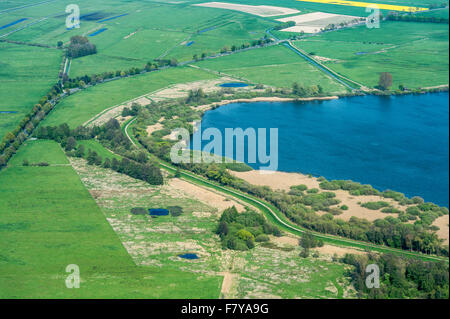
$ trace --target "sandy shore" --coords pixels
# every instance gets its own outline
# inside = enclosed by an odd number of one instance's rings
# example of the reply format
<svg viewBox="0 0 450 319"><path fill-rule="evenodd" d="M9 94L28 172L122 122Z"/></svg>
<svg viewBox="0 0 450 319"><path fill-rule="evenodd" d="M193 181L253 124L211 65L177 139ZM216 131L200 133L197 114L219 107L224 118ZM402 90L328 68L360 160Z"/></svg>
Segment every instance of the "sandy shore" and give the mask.
<svg viewBox="0 0 450 319"><path fill-rule="evenodd" d="M433 225L439 227L439 230L436 232L440 238L444 239L444 244L448 245L449 243L449 215L443 215L435 220L432 224Z"/></svg>
<svg viewBox="0 0 450 319"><path fill-rule="evenodd" d="M254 170L253 171L243 172L228 171L233 175L246 181L251 184L261 186L268 186L275 190L289 191L291 186L305 184L309 189L316 188L321 191L316 177L310 177L306 175L298 173L291 173L275 171L270 174L261 174L260 171ZM371 210L361 206L360 203L379 201L383 201L387 202L393 207L403 211L405 210L407 206L400 206L395 200L378 196L371 195L357 196L351 195L348 191L342 190L331 191L336 194L336 198L342 202L339 205L331 207L336 207L344 205L344 204L348 206L348 210L344 210L342 214L334 217L348 221L353 216L371 221L378 219L383 219L388 216L396 217L397 214L384 213L379 210ZM325 212L316 212L320 215L327 213Z"/></svg>
<svg viewBox="0 0 450 319"><path fill-rule="evenodd" d="M315 101L321 101L338 99L338 96L329 96L327 97L319 97L297 98L291 98L269 97L258 97L247 99L240 99L222 100L222 101L195 107L192 107L193 109L202 111L206 111L213 108L215 106L222 106L227 104L236 103L240 103L263 102L287 102L298 101L302 102Z"/></svg>

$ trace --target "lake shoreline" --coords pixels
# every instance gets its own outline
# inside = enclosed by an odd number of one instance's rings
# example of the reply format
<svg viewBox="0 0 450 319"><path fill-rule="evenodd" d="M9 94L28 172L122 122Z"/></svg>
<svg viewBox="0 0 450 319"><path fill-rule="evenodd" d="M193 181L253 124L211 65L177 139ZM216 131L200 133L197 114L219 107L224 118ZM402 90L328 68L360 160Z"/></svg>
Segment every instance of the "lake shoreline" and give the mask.
<svg viewBox="0 0 450 319"><path fill-rule="evenodd" d="M408 190L408 188L403 187L399 187L399 185L395 185L387 184L385 180L382 184L379 180L370 181L370 178L357 178L357 173L354 177L350 176L344 177L343 171L334 174L330 174L326 172L314 170L315 169L309 170L308 167L304 167L304 169L292 170L286 167L280 167L280 172L285 172L289 174L295 174L310 175L315 177L322 176L333 179L350 179L365 184L369 184L374 185L375 188L380 189L394 189L399 190L407 196L413 196L418 195L424 197L427 201L438 202L440 205L448 207L448 198L442 201L432 197L430 198L423 193L417 191L417 189ZM210 113L208 111L216 110L222 106L230 104L239 103L259 103L270 102L279 103L288 102L295 103L296 101L301 102L327 101L334 100L338 100L337 102L333 102L333 104L338 103L340 107L341 104L351 100L358 97L348 96L342 96L345 97L351 97L352 99L342 99L337 96L327 96L329 97L303 98L304 99L273 97L261 97L245 99L235 99L223 100L219 102L207 104L202 106L202 119L200 123L204 124L204 117L206 113ZM374 151L379 151L379 146L387 137L382 133L381 136L377 136L373 142L364 147L365 149L369 148L371 153L373 150L377 156L380 156L380 154ZM416 97L435 96L435 94L421 94L416 96L410 95L405 95L393 96L393 101L397 100L397 98L410 100ZM228 111L224 111L225 113L221 115L229 116L229 123L230 127L234 127L232 123L234 122L233 118L238 115L231 109ZM398 145L403 145L398 143L396 140L397 144L393 144L393 147L388 151L392 152L384 154L385 158L394 158L393 155L397 154L397 149ZM271 107L272 112L278 113L275 117L281 117L285 116L289 117L287 114L286 116L277 111L276 106ZM387 110L389 109L378 109L378 111L385 112L395 112L395 109ZM194 135L197 131L199 122L197 122L195 126ZM366 120L364 115L362 113L362 117L359 117L359 122L362 120ZM441 94L449 94L446 92L436 92L437 96ZM376 95L366 95L367 99L371 97L376 98ZM367 128L359 127L365 131L359 133L363 135ZM370 103L370 101L363 101L363 103ZM245 117L249 117L248 110ZM401 112L399 108L397 108L397 112ZM319 118L315 118L316 122ZM378 97L380 98L384 100L383 97ZM320 112L318 111L310 111L313 112ZM411 166L412 168L417 167L415 166ZM223 113L222 110L218 112ZM375 168L374 170L372 166L372 168L375 173ZM436 185L432 188L435 189ZM247 109L251 109L248 106ZM334 123L338 123L336 120ZM375 127L371 128L375 130ZM328 136L324 136L325 139ZM254 166L253 169L257 169ZM407 176L404 173L403 176ZM322 118L320 115L320 120ZM427 106L426 104L423 106ZM432 106L428 104L430 107ZM344 120L348 120L347 118ZM223 121L227 121L226 119ZM255 123L252 125L256 125ZM420 133L421 135L424 133ZM275 115L274 113L271 114Z"/></svg>
<svg viewBox="0 0 450 319"><path fill-rule="evenodd" d="M334 95L333 96L317 97L295 98L271 97L262 97L246 98L242 98L226 100L221 101L193 107L196 111L197 110L204 112L226 105L236 103L244 103L267 102L303 102L324 101L335 100L341 97Z"/></svg>

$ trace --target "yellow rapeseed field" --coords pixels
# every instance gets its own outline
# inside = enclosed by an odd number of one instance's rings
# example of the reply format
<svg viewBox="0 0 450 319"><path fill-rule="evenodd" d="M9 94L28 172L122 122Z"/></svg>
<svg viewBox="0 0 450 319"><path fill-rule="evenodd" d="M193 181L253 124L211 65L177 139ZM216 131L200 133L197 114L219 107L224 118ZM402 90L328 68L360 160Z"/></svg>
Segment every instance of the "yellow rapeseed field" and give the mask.
<svg viewBox="0 0 450 319"><path fill-rule="evenodd" d="M298 0L296 1L309 2L322 3L340 5L360 7L377 7L380 9L386 10L403 11L409 12L424 11L429 8L394 5L375 3L361 2L341 0Z"/></svg>

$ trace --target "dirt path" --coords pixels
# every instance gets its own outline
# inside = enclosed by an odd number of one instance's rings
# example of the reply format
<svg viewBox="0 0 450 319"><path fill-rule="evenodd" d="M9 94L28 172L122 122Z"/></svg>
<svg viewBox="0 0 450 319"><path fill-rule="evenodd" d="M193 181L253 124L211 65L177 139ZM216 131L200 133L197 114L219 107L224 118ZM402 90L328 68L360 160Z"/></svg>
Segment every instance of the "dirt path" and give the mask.
<svg viewBox="0 0 450 319"><path fill-rule="evenodd" d="M237 274L233 274L229 272L221 272L223 273L219 273L219 274L224 276L221 290L220 295L222 297L225 299L226 299L230 298L230 294L233 283L236 279L238 275Z"/></svg>

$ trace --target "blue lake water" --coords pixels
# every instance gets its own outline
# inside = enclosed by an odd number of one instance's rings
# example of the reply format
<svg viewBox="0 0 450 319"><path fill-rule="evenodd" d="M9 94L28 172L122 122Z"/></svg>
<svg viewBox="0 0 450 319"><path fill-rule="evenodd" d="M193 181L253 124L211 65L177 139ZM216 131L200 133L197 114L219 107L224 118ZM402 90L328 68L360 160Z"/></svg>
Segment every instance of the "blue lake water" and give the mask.
<svg viewBox="0 0 450 319"><path fill-rule="evenodd" d="M329 179L348 179L371 185L380 190L390 189L402 192L409 196L422 196L425 200L449 207L449 96L447 92L433 94L386 97L368 96L344 98L338 100L303 103L296 102L272 103L267 102L230 104L207 112L203 118L201 130L212 127L218 128L224 137L225 128L278 128L279 171L294 172L323 176ZM248 163L254 168L259 168L260 164Z"/></svg>

